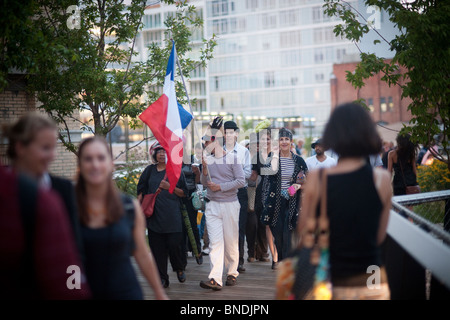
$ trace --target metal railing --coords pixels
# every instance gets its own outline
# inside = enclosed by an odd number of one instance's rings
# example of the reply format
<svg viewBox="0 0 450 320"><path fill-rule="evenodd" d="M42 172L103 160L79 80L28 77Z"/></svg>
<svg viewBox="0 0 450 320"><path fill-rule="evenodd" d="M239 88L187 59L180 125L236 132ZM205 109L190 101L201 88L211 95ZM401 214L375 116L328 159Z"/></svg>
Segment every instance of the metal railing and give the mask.
<svg viewBox="0 0 450 320"><path fill-rule="evenodd" d="M387 231L389 236L397 242L405 252L409 254L413 259L425 269L425 273L427 289L426 297L430 298L430 280L434 277L445 288L450 291L450 234L449 230L450 200L450 190L429 192L411 195L395 196L392 199L392 208Z"/></svg>

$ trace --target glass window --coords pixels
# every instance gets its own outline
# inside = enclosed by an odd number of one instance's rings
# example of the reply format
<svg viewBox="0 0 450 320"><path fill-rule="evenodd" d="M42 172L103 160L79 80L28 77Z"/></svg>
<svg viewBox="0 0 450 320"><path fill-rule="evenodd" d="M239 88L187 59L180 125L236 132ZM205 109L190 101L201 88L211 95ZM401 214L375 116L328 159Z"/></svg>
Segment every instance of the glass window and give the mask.
<svg viewBox="0 0 450 320"><path fill-rule="evenodd" d="M368 107L370 112L373 113L374 111L374 109L373 98L369 98L367 104Z"/></svg>
<svg viewBox="0 0 450 320"><path fill-rule="evenodd" d="M268 72L265 72L264 77L264 84L266 88L269 87L274 87L275 85L275 81L274 72L272 71Z"/></svg>
<svg viewBox="0 0 450 320"><path fill-rule="evenodd" d="M394 109L394 104L393 99L390 95L388 98L388 103L389 111L393 111Z"/></svg>
<svg viewBox="0 0 450 320"><path fill-rule="evenodd" d="M384 97L380 97L380 108L381 112L385 112L387 111L387 107L386 98Z"/></svg>

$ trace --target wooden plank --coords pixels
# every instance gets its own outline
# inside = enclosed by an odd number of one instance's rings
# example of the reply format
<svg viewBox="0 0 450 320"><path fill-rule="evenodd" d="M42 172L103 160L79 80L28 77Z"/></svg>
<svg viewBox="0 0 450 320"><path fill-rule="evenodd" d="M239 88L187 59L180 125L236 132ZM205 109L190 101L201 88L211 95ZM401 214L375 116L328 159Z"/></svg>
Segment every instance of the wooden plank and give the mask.
<svg viewBox="0 0 450 320"><path fill-rule="evenodd" d="M272 263L256 261L251 263L246 260L244 266L247 270L239 275L235 286L225 286L226 274L223 277L223 288L219 291L215 291L201 288L199 284L201 280L207 280L210 268L209 256L203 256L203 265L198 265L193 257L189 256L187 259L188 263L185 271L186 275L186 282L180 283L177 278L176 273L172 271L170 263L168 269L170 285L165 291L171 300L273 300L275 297L275 291L276 271L271 269ZM145 280L135 262L133 261L140 282L143 289L145 300L154 300L153 290Z"/></svg>

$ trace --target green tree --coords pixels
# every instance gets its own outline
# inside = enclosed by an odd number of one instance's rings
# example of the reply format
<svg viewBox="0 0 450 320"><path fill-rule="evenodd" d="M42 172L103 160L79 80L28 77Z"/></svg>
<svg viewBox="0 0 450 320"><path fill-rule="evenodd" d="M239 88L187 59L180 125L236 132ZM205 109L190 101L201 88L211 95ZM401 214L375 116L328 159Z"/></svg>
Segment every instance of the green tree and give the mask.
<svg viewBox="0 0 450 320"><path fill-rule="evenodd" d="M26 2L18 15L9 10L10 16L1 15L7 25L12 20L12 27L2 34L3 43L8 44L8 49L3 51L0 79L0 85L5 82L5 74L13 67L27 72L29 90L36 94L38 100L42 103L41 108L51 115L69 131L66 119L73 119L80 122L81 129L90 130L95 134L104 136L113 129L122 117L129 117L132 129L140 123L136 117L160 96L171 47L171 38L175 41L180 64L185 78L195 68L201 65L206 66L207 61L211 59L216 38L204 39L200 57L196 60L187 57L191 50L190 39L193 29L202 28L203 20L196 12L196 8L187 1L163 0L162 2L176 6L176 12L165 19L165 44L161 47L154 43L149 46L148 59L142 62L136 59L137 54L135 44L137 36L143 25L144 10L148 1L142 0L118 0L78 1L74 7L74 1L60 0L31 0ZM73 115L76 110L89 110L92 114L92 123L84 123ZM60 138L69 150L76 151L75 147L70 140L70 135L60 134ZM181 83L177 83L177 96L181 104L186 103L185 93ZM21 53L25 61L18 58ZM18 45L20 49L10 50Z"/></svg>
<svg viewBox="0 0 450 320"><path fill-rule="evenodd" d="M410 126L404 127L401 131L410 133L415 142L428 146L432 145L435 136L439 134L442 145L441 152L433 154L437 159L446 163L450 169L449 155L450 151L449 137L450 115L450 2L436 0L428 1L364 0L365 6L376 6L386 11L389 15L389 19L399 31L392 41L387 41L379 31L369 22L348 2L340 0L325 0L324 11L329 16L339 17L344 23L335 26L334 31L335 35L347 38L357 45L365 34L374 29L380 39L374 40L375 44L383 41L389 44L391 51L395 52L393 59L387 62L381 57L360 51L361 60L357 66L355 72L347 71L347 80L356 88L364 87L364 80L378 73L382 74L382 80L391 85L399 85L402 89L402 97L408 97L413 101L408 107L413 117L410 122ZM403 75L399 73L399 65L407 69Z"/></svg>

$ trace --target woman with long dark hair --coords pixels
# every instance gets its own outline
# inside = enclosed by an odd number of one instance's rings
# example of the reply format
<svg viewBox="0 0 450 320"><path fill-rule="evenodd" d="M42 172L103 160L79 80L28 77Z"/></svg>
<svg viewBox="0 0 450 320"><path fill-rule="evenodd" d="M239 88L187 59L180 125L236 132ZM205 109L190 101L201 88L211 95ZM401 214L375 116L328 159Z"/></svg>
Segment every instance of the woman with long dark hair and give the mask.
<svg viewBox="0 0 450 320"><path fill-rule="evenodd" d="M389 299L389 289L386 278L386 272L382 265L381 245L385 239L391 203L390 176L386 170L379 168L373 168L367 160L368 156L377 153L381 148L382 144L374 123L367 111L357 104L349 103L337 107L332 113L324 131L323 144L326 149L331 149L339 155L339 162L333 167L310 171L303 192L303 204L302 212L312 212L315 202L320 196L321 184L320 175L326 176L326 184L323 191L326 192L329 241L329 260L333 299L357 300L376 299ZM378 288L369 288L370 279L371 273L367 273L368 268L375 266L379 268L380 282ZM300 214L300 220L298 226L298 232L304 237L309 224L307 214Z"/></svg>
<svg viewBox="0 0 450 320"><path fill-rule="evenodd" d="M76 192L80 214L82 237L85 250L87 279L92 291L93 299L124 300L143 300L143 293L131 261L130 256L134 257L143 275L153 289L157 299L168 299L159 279L157 268L145 238L145 228L144 215L137 200L119 192L112 178L114 166L108 145L105 139L95 136L87 138L80 143L78 154L79 177L76 186Z"/></svg>
<svg viewBox="0 0 450 320"><path fill-rule="evenodd" d="M394 170L393 185L393 195L406 195L406 186L413 186L417 185L416 159L417 149L416 145L410 141L410 134L398 134L396 140L397 144L397 148L389 152L388 157L388 171L392 173Z"/></svg>

